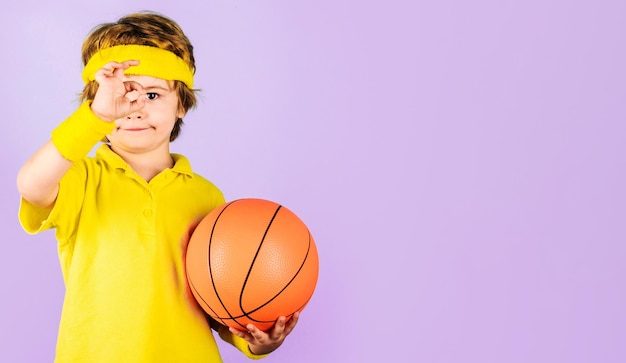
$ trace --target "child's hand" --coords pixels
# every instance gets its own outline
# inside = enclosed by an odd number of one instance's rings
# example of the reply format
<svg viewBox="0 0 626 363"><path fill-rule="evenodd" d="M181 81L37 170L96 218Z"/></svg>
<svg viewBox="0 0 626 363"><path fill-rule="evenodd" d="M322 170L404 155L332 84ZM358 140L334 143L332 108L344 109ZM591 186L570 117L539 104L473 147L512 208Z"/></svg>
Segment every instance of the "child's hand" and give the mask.
<svg viewBox="0 0 626 363"><path fill-rule="evenodd" d="M234 334L246 340L252 353L258 355L269 353L277 349L291 332L297 323L300 314L297 311L288 322L284 316L279 317L274 327L267 332L262 331L252 324L247 324L248 332L238 330L231 327L229 330Z"/></svg>
<svg viewBox="0 0 626 363"><path fill-rule="evenodd" d="M99 86L91 106L92 110L96 116L105 121L113 121L128 115L143 108L145 101L145 92L142 86L138 83L125 79L124 70L128 68L139 64L139 60L128 60L122 63L114 62L108 63L95 73L95 79Z"/></svg>

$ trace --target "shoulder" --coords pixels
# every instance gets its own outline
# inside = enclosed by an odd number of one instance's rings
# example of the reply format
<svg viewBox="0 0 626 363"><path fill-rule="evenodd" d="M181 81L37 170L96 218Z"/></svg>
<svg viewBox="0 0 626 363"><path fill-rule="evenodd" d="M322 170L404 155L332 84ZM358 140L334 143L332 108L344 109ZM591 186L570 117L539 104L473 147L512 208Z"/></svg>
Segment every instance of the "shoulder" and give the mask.
<svg viewBox="0 0 626 363"><path fill-rule="evenodd" d="M213 182L202 175L199 174L194 172L195 173L192 173L193 178L196 182L208 186L206 187L216 188L217 190L217 187Z"/></svg>
<svg viewBox="0 0 626 363"><path fill-rule="evenodd" d="M184 181L185 187L189 193L199 193L203 195L210 195L214 199L224 199L221 190L211 181L202 175L194 171L193 170L189 161L183 154L171 154L174 161L174 165L172 171L185 176Z"/></svg>
<svg viewBox="0 0 626 363"><path fill-rule="evenodd" d="M190 176L192 180L196 183L216 188L216 187L213 183L203 176L199 174L192 169L191 164L188 158L181 154L171 154L174 164L172 170L178 173Z"/></svg>
<svg viewBox="0 0 626 363"><path fill-rule="evenodd" d="M222 192L214 183L203 176L194 172L191 179L195 185L197 189L201 190L201 193L210 197L210 199L215 200L219 202L224 202L224 197Z"/></svg>

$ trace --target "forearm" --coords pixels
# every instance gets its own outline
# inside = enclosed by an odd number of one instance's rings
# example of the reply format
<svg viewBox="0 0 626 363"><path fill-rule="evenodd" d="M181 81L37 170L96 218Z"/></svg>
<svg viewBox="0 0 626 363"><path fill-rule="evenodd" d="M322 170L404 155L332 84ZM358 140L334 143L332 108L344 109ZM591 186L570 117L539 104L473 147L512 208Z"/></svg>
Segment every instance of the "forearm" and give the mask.
<svg viewBox="0 0 626 363"><path fill-rule="evenodd" d="M52 205L56 199L60 181L72 164L73 163L62 156L52 141L49 141L42 147L23 165L18 174L17 183L18 190L23 198L35 205L42 207L48 207Z"/></svg>
<svg viewBox="0 0 626 363"><path fill-rule="evenodd" d="M27 161L18 173L17 183L18 189L24 199L35 205L42 207L50 207L56 199L59 187L59 182L74 162L86 156L92 147L114 128L114 123L102 121L91 111L89 103L84 103L52 132L52 138Z"/></svg>

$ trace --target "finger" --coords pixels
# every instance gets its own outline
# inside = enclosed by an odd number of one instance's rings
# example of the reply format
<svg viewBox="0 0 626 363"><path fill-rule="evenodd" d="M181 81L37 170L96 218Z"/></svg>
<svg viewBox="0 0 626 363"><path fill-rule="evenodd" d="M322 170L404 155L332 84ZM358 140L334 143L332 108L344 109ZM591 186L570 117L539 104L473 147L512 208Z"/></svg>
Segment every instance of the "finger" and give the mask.
<svg viewBox="0 0 626 363"><path fill-rule="evenodd" d="M94 78L99 82L106 78L112 77L114 73L115 67L111 64L109 63L101 68L95 73Z"/></svg>
<svg viewBox="0 0 626 363"><path fill-rule="evenodd" d="M112 67L112 68L125 70L132 66L136 66L140 64L140 60L128 60L121 62L117 62L113 61L106 64L104 67Z"/></svg>
<svg viewBox="0 0 626 363"><path fill-rule="evenodd" d="M132 92L127 94L123 97L128 101L124 102L126 106L128 109L128 114L131 114L135 112L139 111L144 108L145 104L145 97L142 96L137 93L139 92L134 91Z"/></svg>
<svg viewBox="0 0 626 363"><path fill-rule="evenodd" d="M125 92L124 96L131 102L138 102L142 108L145 101L144 94L145 96L145 90L142 85L136 82L130 81L123 82L126 94Z"/></svg>
<svg viewBox="0 0 626 363"><path fill-rule="evenodd" d="M236 329L232 327L229 327L229 331L233 334L239 337L244 339L248 342L254 341L253 340L250 335L246 332Z"/></svg>
<svg viewBox="0 0 626 363"><path fill-rule="evenodd" d="M271 334L273 339L278 339L282 336L285 329L286 319L284 316L280 316L277 320L276 324L275 324Z"/></svg>
<svg viewBox="0 0 626 363"><path fill-rule="evenodd" d="M132 66L136 66L140 64L140 61L138 60L127 60L125 61L120 63L124 68L125 69L126 69Z"/></svg>
<svg viewBox="0 0 626 363"><path fill-rule="evenodd" d="M112 74L115 76L120 78L123 77L124 71L132 66L140 65L138 60L127 60L123 62L112 62L108 63L105 67L110 66L112 67Z"/></svg>
<svg viewBox="0 0 626 363"><path fill-rule="evenodd" d="M142 85L136 82L130 81L125 81L124 86L127 93L123 96L130 101L130 107L132 112L136 111L144 107L145 101L145 90Z"/></svg>
<svg viewBox="0 0 626 363"><path fill-rule="evenodd" d="M146 100L145 96L144 98L145 93L142 93L142 96L137 99L134 103L138 109L142 109L144 107Z"/></svg>
<svg viewBox="0 0 626 363"><path fill-rule="evenodd" d="M126 80L128 81L124 81L124 86L126 90L126 92L136 91L143 95L144 94L146 93L144 88L140 83L130 80Z"/></svg>
<svg viewBox="0 0 626 363"><path fill-rule="evenodd" d="M133 91L128 92L123 96L131 102L135 102L136 101L140 98L141 94L138 92L133 90Z"/></svg>
<svg viewBox="0 0 626 363"><path fill-rule="evenodd" d="M102 81L103 79L111 77L115 75L115 71L119 69L124 69L129 67L122 64L123 63L113 62L109 62L102 66L95 74L95 79L98 81Z"/></svg>
<svg viewBox="0 0 626 363"><path fill-rule="evenodd" d="M129 108L128 115L139 111L144 108L144 103L143 98L141 98L136 101L129 104Z"/></svg>
<svg viewBox="0 0 626 363"><path fill-rule="evenodd" d="M257 340L258 341L263 341L267 339L268 338L268 334L259 329L254 325L252 324L248 324L247 326L248 332L252 338Z"/></svg>
<svg viewBox="0 0 626 363"><path fill-rule="evenodd" d="M290 334L292 330L293 330L297 323L299 318L299 314L300 313L296 312L287 323L284 330L285 335L286 335Z"/></svg>

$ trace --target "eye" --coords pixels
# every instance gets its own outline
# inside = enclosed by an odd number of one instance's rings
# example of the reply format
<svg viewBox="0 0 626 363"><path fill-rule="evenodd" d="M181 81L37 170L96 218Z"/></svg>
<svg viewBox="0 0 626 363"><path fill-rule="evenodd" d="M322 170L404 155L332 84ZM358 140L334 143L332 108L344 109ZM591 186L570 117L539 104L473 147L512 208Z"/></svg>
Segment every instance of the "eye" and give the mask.
<svg viewBox="0 0 626 363"><path fill-rule="evenodd" d="M156 93L154 92L150 92L146 93L146 99L151 100L155 100L160 96Z"/></svg>

